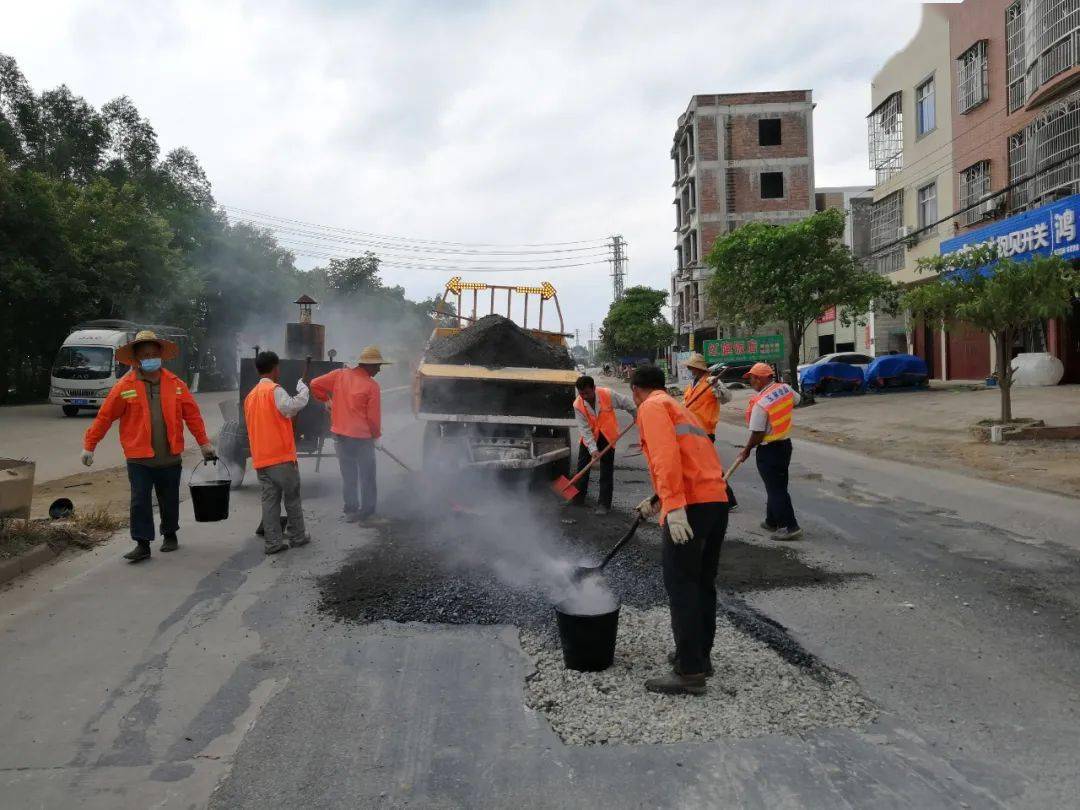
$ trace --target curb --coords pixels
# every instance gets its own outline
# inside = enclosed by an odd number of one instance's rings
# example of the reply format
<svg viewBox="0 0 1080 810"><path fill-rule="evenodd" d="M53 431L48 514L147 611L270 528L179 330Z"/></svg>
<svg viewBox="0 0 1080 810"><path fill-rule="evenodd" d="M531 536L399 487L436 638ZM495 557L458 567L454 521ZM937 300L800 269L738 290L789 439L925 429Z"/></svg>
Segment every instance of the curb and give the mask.
<svg viewBox="0 0 1080 810"><path fill-rule="evenodd" d="M61 552L54 551L47 543L42 543L17 557L0 563L0 585L5 584L19 576L32 570L56 558Z"/></svg>

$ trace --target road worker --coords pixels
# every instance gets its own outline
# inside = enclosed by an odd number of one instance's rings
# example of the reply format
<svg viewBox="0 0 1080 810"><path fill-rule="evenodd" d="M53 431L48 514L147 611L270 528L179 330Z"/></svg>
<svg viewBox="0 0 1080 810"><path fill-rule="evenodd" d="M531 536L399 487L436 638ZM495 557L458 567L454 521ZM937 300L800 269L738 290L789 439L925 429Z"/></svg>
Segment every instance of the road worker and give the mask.
<svg viewBox="0 0 1080 810"><path fill-rule="evenodd" d="M693 378L693 383L684 391L683 402L709 436L710 441L715 443L716 427L719 421L720 405L731 401L732 395L717 378L709 375L707 362L704 355L694 352L685 363ZM729 513L737 509L738 503L729 482L727 488Z"/></svg>
<svg viewBox="0 0 1080 810"><path fill-rule="evenodd" d="M663 371L653 364L636 368L631 377L631 391L638 408L637 423L656 498L647 498L638 505L637 512L644 519L659 513L662 530L662 562L664 582L669 598L675 649L668 657L673 666L672 675L645 681L646 690L659 693L700 695L706 693L706 678L712 674L711 652L715 635L717 598L716 583L720 552L728 521L727 492L721 463L712 443L693 415L666 392Z"/></svg>
<svg viewBox="0 0 1080 810"><path fill-rule="evenodd" d="M255 366L261 380L245 398L243 407L253 465L261 486L262 520L265 554L269 555L310 543L310 537L305 530L300 490L300 480L292 419L308 404L309 390L301 378L297 383L296 397L290 397L280 383L280 363L277 353L262 350L256 357ZM288 543L285 542L279 517L283 500L288 520Z"/></svg>
<svg viewBox="0 0 1080 810"><path fill-rule="evenodd" d="M751 434L738 459L743 462L756 447L756 465L766 488L767 497L766 518L760 526L771 533L772 540L789 541L801 539L803 532L796 519L788 488L792 444L789 437L793 409L800 401L800 395L789 385L776 381L774 369L766 363L758 362L744 375L756 393L749 400L746 411L746 421Z"/></svg>
<svg viewBox="0 0 1080 810"><path fill-rule="evenodd" d="M95 449L115 421L119 420L120 441L126 458L130 490L130 533L137 546L123 557L132 564L149 558L155 534L151 493L156 493L162 538L161 552L178 550L179 494L185 423L199 445L204 460L215 460L216 455L197 404L185 383L161 364L179 354L179 346L147 329L137 333L132 341L116 350L115 361L132 367L111 390L85 434L81 458L83 465L92 466Z"/></svg>
<svg viewBox="0 0 1080 810"><path fill-rule="evenodd" d="M615 449L602 453L607 448L615 444L620 431L615 412L616 408L636 416L636 406L629 397L605 387L597 388L592 376L584 375L576 379L575 386L578 394L574 402L575 419L580 436L577 460L577 472L581 471L591 460L600 456L599 490L598 505L594 514L605 515L609 513L612 505L614 482L614 461ZM586 472L576 484L578 492L572 502L578 506L584 505L588 487L590 472Z"/></svg>
<svg viewBox="0 0 1080 810"><path fill-rule="evenodd" d="M375 515L377 500L375 451L381 440L381 390L374 378L389 361L384 360L377 345L363 348L356 366L336 369L313 380L310 389L316 400L331 403L331 431L334 436L337 456L343 484L344 518L346 522L380 526L387 521Z"/></svg>

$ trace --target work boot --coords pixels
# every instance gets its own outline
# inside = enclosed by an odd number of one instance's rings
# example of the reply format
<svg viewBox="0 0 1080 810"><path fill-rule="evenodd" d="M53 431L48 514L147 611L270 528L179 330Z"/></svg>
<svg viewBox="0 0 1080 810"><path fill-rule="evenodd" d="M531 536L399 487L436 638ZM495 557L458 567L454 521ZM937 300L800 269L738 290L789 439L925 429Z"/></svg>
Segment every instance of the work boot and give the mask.
<svg viewBox="0 0 1080 810"><path fill-rule="evenodd" d="M679 671L676 661L678 655L674 652L670 652L667 656L668 663L672 665L673 669L677 672ZM705 674L706 678L712 677L714 674L714 669L711 660L708 660L706 666Z"/></svg>
<svg viewBox="0 0 1080 810"><path fill-rule="evenodd" d="M611 512L611 508L607 506L599 505L594 511L594 516L606 516Z"/></svg>
<svg viewBox="0 0 1080 810"><path fill-rule="evenodd" d="M802 528L781 528L772 534L771 539L777 541L795 541L801 539L803 535L803 531Z"/></svg>
<svg viewBox="0 0 1080 810"><path fill-rule="evenodd" d="M259 537L265 537L265 530L262 522L260 521L259 525L255 531L255 535Z"/></svg>
<svg viewBox="0 0 1080 810"><path fill-rule="evenodd" d="M311 542L311 538L310 534L306 534L302 537L297 539L290 540L289 545L291 548L295 548L305 546Z"/></svg>
<svg viewBox="0 0 1080 810"><path fill-rule="evenodd" d="M279 553L289 549L289 545L286 543L279 543L265 548L263 552L267 555L271 555Z"/></svg>
<svg viewBox="0 0 1080 810"><path fill-rule="evenodd" d="M668 695L679 695L683 694L700 696L707 694L706 675L702 673L687 675L676 673L670 675L657 678L648 679L645 683L646 690L651 692Z"/></svg>
<svg viewBox="0 0 1080 810"><path fill-rule="evenodd" d="M136 548L122 556L131 563L136 563L151 557L151 550L149 541L137 541Z"/></svg>
<svg viewBox="0 0 1080 810"><path fill-rule="evenodd" d="M761 522L760 527L765 530L771 533L774 533L778 531L779 527L771 524L767 520Z"/></svg>
<svg viewBox="0 0 1080 810"><path fill-rule="evenodd" d="M178 539L176 534L168 534L164 536L160 549L163 552L171 552L178 549Z"/></svg>

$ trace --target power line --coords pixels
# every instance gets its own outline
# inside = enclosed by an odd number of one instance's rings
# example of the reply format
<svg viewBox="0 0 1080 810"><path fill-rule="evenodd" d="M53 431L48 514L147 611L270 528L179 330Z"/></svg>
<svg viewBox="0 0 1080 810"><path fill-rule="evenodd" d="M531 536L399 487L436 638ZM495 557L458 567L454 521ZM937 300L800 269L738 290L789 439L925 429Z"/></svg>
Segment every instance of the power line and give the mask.
<svg viewBox="0 0 1080 810"><path fill-rule="evenodd" d="M554 271L595 266L607 263L606 260L543 266L516 266L512 265L495 267L486 266L442 265L403 263L380 260L378 267L397 270L415 270L445 272L472 272L481 273ZM295 255L324 260L352 258L351 254L335 253L301 247L295 251L289 243L279 243L280 247Z"/></svg>
<svg viewBox="0 0 1080 810"><path fill-rule="evenodd" d="M219 207L226 211L233 211L251 217L349 235L390 242L397 241L420 245L446 245L454 247L477 248L548 248L572 245L591 245L595 247L606 244L606 238L536 243L505 243L459 242L382 234L309 222L275 215L231 205L221 204Z"/></svg>
<svg viewBox="0 0 1080 810"><path fill-rule="evenodd" d="M433 261L452 263L471 263L497 265L502 264L558 263L593 259L597 259L596 263L610 260L610 252L575 254L567 256L520 256L493 258L483 258L472 255L458 257L454 255L412 255L407 252L403 254L395 251L373 250L382 260L385 256L391 261L397 259L422 262ZM280 234L274 230L273 234L280 244L290 244L303 247L311 247L320 250L335 253L340 250L345 255L356 255L357 251L349 251L346 246L321 240L310 241L301 237Z"/></svg>

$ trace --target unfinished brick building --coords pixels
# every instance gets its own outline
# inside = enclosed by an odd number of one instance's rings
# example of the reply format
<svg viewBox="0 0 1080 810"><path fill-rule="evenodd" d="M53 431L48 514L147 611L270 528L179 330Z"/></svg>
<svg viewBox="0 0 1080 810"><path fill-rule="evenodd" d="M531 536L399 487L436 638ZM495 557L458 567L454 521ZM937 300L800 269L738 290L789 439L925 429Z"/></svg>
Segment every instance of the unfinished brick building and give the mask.
<svg viewBox="0 0 1080 810"><path fill-rule="evenodd" d="M791 222L811 215L815 209L813 157L813 103L811 90L695 95L679 119L671 154L675 168L676 268L672 276L672 305L679 350L689 349L692 335L698 348L701 340L724 336L725 330L707 310L703 283L710 273L704 261L716 238L750 221Z"/></svg>

